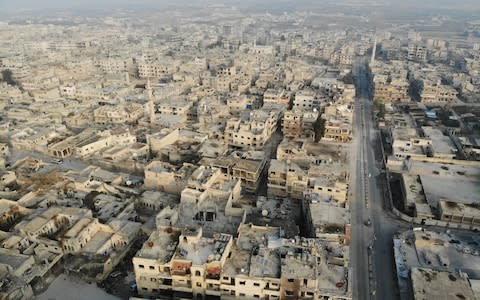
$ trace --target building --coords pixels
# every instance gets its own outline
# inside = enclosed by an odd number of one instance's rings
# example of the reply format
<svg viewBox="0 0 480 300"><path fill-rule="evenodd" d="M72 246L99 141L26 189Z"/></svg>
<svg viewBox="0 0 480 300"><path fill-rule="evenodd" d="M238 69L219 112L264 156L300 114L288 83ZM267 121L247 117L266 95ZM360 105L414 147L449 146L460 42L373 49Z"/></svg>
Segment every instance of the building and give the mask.
<svg viewBox="0 0 480 300"><path fill-rule="evenodd" d="M303 199L303 192L306 191L308 184L308 178L307 173L294 163L287 161L281 161L273 159L270 162L268 173L268 194L284 197L291 197L297 199Z"/></svg>
<svg viewBox="0 0 480 300"><path fill-rule="evenodd" d="M321 140L339 142L343 143L347 143L351 141L353 137L353 133L351 121L352 120L344 119L331 118L325 122L325 127L324 134Z"/></svg>
<svg viewBox="0 0 480 300"><path fill-rule="evenodd" d="M133 103L127 103L114 106L105 105L95 109L93 113L95 122L99 124L119 124L132 123L143 117L144 113L144 109L141 104Z"/></svg>
<svg viewBox="0 0 480 300"><path fill-rule="evenodd" d="M232 147L256 150L262 149L269 140L276 129L281 116L281 110L255 110L241 115L240 117L233 117L227 120L226 127L224 133L224 142Z"/></svg>
<svg viewBox="0 0 480 300"><path fill-rule="evenodd" d="M315 139L315 124L319 118L319 114L315 109L312 111L307 111L299 109L295 109L290 111L286 111L282 120L283 130L284 137L291 138L300 138Z"/></svg>
<svg viewBox="0 0 480 300"><path fill-rule="evenodd" d="M159 227L149 238L142 248L133 259L134 270L139 294L143 296L160 296L161 292L170 291L182 292L192 295L197 299L202 299L206 296L221 296L221 275L223 266L230 252L233 242L232 236L224 234L219 234L212 238L203 237L201 228L197 230L185 229L181 230L170 227Z"/></svg>
<svg viewBox="0 0 480 300"><path fill-rule="evenodd" d="M284 106L287 110L289 108L293 99L293 93L285 90L268 89L264 92L263 97L263 103L265 104L269 103L274 104L280 104Z"/></svg>

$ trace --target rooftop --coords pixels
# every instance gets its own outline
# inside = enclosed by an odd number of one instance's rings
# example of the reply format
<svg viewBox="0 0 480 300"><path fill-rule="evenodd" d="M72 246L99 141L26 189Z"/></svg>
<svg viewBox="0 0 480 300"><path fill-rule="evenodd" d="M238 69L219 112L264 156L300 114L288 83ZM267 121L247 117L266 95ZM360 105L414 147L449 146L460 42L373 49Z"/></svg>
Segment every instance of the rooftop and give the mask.
<svg viewBox="0 0 480 300"><path fill-rule="evenodd" d="M143 258L155 259L162 263L166 263L170 261L174 254L178 243L178 239L181 233L180 229L172 227L162 227L152 233L141 249L137 252L136 256Z"/></svg>
<svg viewBox="0 0 480 300"><path fill-rule="evenodd" d="M412 268L411 273L411 278L413 287L414 299L417 300L426 300L430 299L447 300L451 299L474 300L478 299L475 295L470 284L467 276L463 273L439 271L423 268Z"/></svg>

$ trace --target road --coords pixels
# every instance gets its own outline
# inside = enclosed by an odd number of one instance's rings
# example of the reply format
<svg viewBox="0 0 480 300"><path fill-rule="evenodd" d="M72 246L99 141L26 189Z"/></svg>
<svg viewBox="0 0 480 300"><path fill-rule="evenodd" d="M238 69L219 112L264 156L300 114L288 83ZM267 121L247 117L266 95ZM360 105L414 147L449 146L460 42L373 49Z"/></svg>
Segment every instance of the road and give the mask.
<svg viewBox="0 0 480 300"><path fill-rule="evenodd" d="M353 270L353 299L398 299L399 295L396 283L396 274L393 253L393 236L396 232L409 229L410 225L398 220L391 214L384 197L386 180L382 168L377 128L375 129L372 117L372 102L366 63L359 62L354 65L355 82L357 95L355 106L353 155L354 168L352 184L353 195L351 205L351 221L352 225L351 242L351 263ZM371 225L364 224L367 220L371 220Z"/></svg>
<svg viewBox="0 0 480 300"><path fill-rule="evenodd" d="M364 224L370 216L369 216L367 204L367 196L368 190L366 178L364 142L365 132L363 125L364 113L363 104L367 101L362 98L362 93L360 92L361 86L357 84L357 95L353 124L354 130L354 139L352 153L353 155L351 160L353 173L351 186L353 192L350 205L351 213L351 256L350 260L353 270L353 276L352 280L353 288L353 299L370 299L371 287L369 259L369 249L370 241L373 236L372 230ZM353 72L358 77L361 72L359 66L354 66L357 70ZM359 82L364 79L356 77L356 81Z"/></svg>
<svg viewBox="0 0 480 300"><path fill-rule="evenodd" d="M12 165L17 161L29 157L39 159L46 163L51 164L57 168L62 171L75 170L81 170L88 166L89 164L75 157L68 157L63 159L63 162L58 164L54 163L54 157L49 156L45 154L32 151L14 149L11 154L8 160L8 164Z"/></svg>

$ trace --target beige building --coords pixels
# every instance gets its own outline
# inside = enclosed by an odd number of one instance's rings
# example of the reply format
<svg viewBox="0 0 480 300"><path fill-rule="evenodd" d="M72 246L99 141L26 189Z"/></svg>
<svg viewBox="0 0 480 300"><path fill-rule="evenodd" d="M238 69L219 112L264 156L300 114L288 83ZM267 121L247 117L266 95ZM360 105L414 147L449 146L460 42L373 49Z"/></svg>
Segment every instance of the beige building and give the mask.
<svg viewBox="0 0 480 300"><path fill-rule="evenodd" d="M144 184L146 188L158 190L173 194L180 195L181 191L186 187L188 179L196 168L194 165L186 163L179 167L174 166L164 162L158 161L153 161L144 168L144 178L145 176Z"/></svg>
<svg viewBox="0 0 480 300"><path fill-rule="evenodd" d="M316 111L306 111L299 109L295 109L293 110L285 112L282 122L283 128L283 133L284 137L291 138L300 138L315 139L315 132L314 125L318 118L320 114Z"/></svg>
<svg viewBox="0 0 480 300"><path fill-rule="evenodd" d="M325 122L325 127L324 134L321 140L339 142L343 143L347 143L351 141L353 137L353 132L352 127L351 120L347 119L337 119L331 118Z"/></svg>
<svg viewBox="0 0 480 300"><path fill-rule="evenodd" d="M250 148L254 150L262 149L264 145L268 142L277 127L281 114L280 110L256 110L239 117L234 117L227 120L226 127L224 133L224 142L230 146L240 148Z"/></svg>
<svg viewBox="0 0 480 300"><path fill-rule="evenodd" d="M307 110L320 109L320 100L319 96L314 90L310 89L305 89L298 91L295 95L293 102L293 107L296 108Z"/></svg>
<svg viewBox="0 0 480 300"><path fill-rule="evenodd" d="M273 159L270 162L270 166L268 172L268 194L284 197L291 197L297 199L303 199L303 193L308 189L308 178L307 173L294 163L287 161L281 161Z"/></svg>
<svg viewBox="0 0 480 300"><path fill-rule="evenodd" d="M456 223L468 224L476 226L480 226L480 207L477 203L467 204L459 202L455 202L442 199L439 203L438 208L441 221Z"/></svg>
<svg viewBox="0 0 480 300"><path fill-rule="evenodd" d="M268 89L264 92L263 97L263 102L264 104L269 103L276 104L280 104L284 106L288 109L293 99L293 93L285 90L269 89Z"/></svg>
<svg viewBox="0 0 480 300"><path fill-rule="evenodd" d="M197 299L202 299L206 296L221 296L221 275L223 266L230 252L233 242L232 235L218 234L211 238L203 237L201 229L193 230L187 228L182 230L170 227L160 227L157 231L153 232L143 247L136 255L133 260L136 281L139 294L143 296L159 296L161 291L174 291L192 294Z"/></svg>
<svg viewBox="0 0 480 300"><path fill-rule="evenodd" d="M431 140L427 138L421 138L418 134L415 128L407 127L400 127L392 129L392 133L393 143L392 142L393 155L397 158L404 159L408 157L427 157L427 150L431 144Z"/></svg>
<svg viewBox="0 0 480 300"><path fill-rule="evenodd" d="M129 128L118 128L98 133L93 132L89 138L88 136L84 139L78 140L75 144L74 153L81 157L85 157L91 155L104 149L108 147L119 145L127 145L136 143L136 137L130 133ZM68 143L67 144L63 144L63 148L59 148L59 145L50 148L52 152L55 156L69 156L71 149ZM60 150L60 154L58 153Z"/></svg>
<svg viewBox="0 0 480 300"><path fill-rule="evenodd" d="M151 153L154 154L162 160L167 162L174 163L191 162L199 157L198 151L203 143L207 141L208 135L205 133L200 133L193 131L181 129L176 129L172 130L166 129L164 130L147 136L147 142L150 148Z"/></svg>
<svg viewBox="0 0 480 300"><path fill-rule="evenodd" d="M175 120L175 122L181 122L183 123L192 118L193 110L193 103L187 100L183 99L165 99L160 101L157 105L157 110L159 117L160 121L167 123L171 123L172 122L167 122L164 119L170 118Z"/></svg>
<svg viewBox="0 0 480 300"><path fill-rule="evenodd" d="M222 172L222 173L227 174L230 178L234 178L240 180L242 188L246 190L251 192L255 192L260 184L261 176L263 176L265 172L265 168L267 164L267 161L264 156L258 157L253 157L245 156L239 157L233 156L227 157L223 156L215 159L209 163L212 166L219 168Z"/></svg>
<svg viewBox="0 0 480 300"><path fill-rule="evenodd" d="M397 77L393 78L390 76L385 75L383 76L379 75L375 75L374 80L374 99L381 99L384 103L397 102L407 102L411 101L410 97L408 93L409 84L406 78Z"/></svg>
<svg viewBox="0 0 480 300"><path fill-rule="evenodd" d="M442 85L437 82L427 81L429 80L423 80L423 88L421 94L421 103L455 103L458 99L458 93L452 86L446 85Z"/></svg>
<svg viewBox="0 0 480 300"><path fill-rule="evenodd" d="M351 299L351 291L348 287L346 262L342 256L330 257L326 250L328 246L312 239L292 240L280 239L280 228L256 226L249 224L242 224L238 230L239 234L237 240L226 234L217 234L212 238L202 237L202 230L185 229L182 231L174 227L160 226L151 236L133 259L136 280L140 296L157 297L167 292L175 291L196 299L204 299L210 296L219 296L223 299L232 299L236 297L267 299L328 299ZM332 244L330 247L342 249L344 247Z"/></svg>
<svg viewBox="0 0 480 300"><path fill-rule="evenodd" d="M456 299L473 300L478 299L477 294L472 288L472 284L469 279L467 274L462 272L463 271L453 272L436 270L425 268L416 267L411 269L410 277L412 282L413 300L430 299Z"/></svg>
<svg viewBox="0 0 480 300"><path fill-rule="evenodd" d="M136 121L142 117L144 113L144 109L141 104L133 103L129 103L125 104L121 104L112 106L105 105L95 109L93 113L95 122L99 124L119 124L132 123Z"/></svg>
<svg viewBox="0 0 480 300"><path fill-rule="evenodd" d="M178 62L174 60L164 57L163 56L161 60L141 60L138 64L138 73L141 78L163 78L169 75L171 75L178 71Z"/></svg>

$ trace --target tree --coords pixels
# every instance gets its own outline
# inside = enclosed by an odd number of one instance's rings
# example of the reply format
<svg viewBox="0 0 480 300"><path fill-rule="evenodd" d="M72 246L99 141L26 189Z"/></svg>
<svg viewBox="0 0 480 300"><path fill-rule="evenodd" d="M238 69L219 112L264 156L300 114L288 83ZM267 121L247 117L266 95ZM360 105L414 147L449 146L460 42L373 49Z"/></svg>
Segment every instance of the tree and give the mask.
<svg viewBox="0 0 480 300"><path fill-rule="evenodd" d="M419 102L421 101L421 95L423 91L424 85L422 80L415 79L411 79L413 80L410 80L409 91L408 89L409 95L412 99L413 100Z"/></svg>
<svg viewBox="0 0 480 300"><path fill-rule="evenodd" d="M18 85L18 83L13 79L13 75L11 70L9 69L5 69L1 72L3 81L8 83L7 84L14 86Z"/></svg>
<svg viewBox="0 0 480 300"><path fill-rule="evenodd" d="M374 108L376 112L377 110L379 118L384 118L385 114L385 105L383 99L379 98L376 98L374 101Z"/></svg>
<svg viewBox="0 0 480 300"><path fill-rule="evenodd" d="M318 117L314 124L313 123L313 127L315 135L315 142L318 142L324 134L325 128L325 124L326 120L322 118L320 117L322 116L318 116Z"/></svg>
<svg viewBox="0 0 480 300"><path fill-rule="evenodd" d="M354 83L353 79L353 75L351 71L343 77L342 81L346 84L352 84Z"/></svg>

